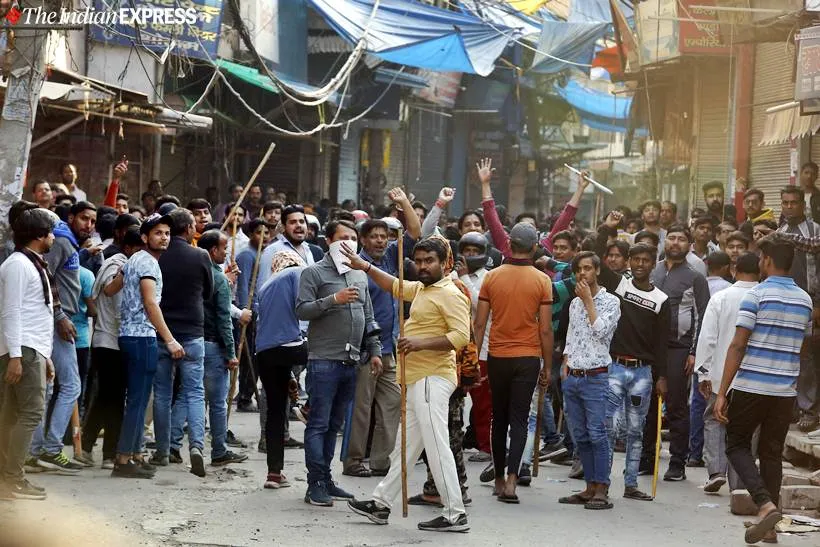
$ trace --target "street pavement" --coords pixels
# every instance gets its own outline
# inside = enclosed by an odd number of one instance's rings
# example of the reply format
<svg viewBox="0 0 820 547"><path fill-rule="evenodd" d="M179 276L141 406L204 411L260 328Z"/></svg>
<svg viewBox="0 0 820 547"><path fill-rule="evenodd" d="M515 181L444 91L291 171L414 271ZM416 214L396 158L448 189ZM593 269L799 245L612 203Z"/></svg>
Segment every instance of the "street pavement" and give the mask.
<svg viewBox="0 0 820 547"><path fill-rule="evenodd" d="M38 474L29 477L34 483L48 488L48 500L0 502L0 545L117 546L140 545L237 545L332 546L455 545L646 546L743 546L743 517L730 515L727 488L718 496L705 496L700 487L706 477L704 469L687 469L688 480L677 483L659 483L657 499L650 503L622 499L623 454L616 454L611 491L615 509L595 512L578 507L557 504L558 497L582 489L582 481L566 479L569 468L545 463L530 488L519 488L520 506L498 503L491 494L491 487L477 481L484 464L467 462L472 503L467 512L472 530L467 534L421 532L416 523L437 517L438 509L411 506L408 518L402 518L400 500L395 505L388 526L378 526L351 512L343 501L330 508L318 508L303 503L306 488L303 450L286 450L285 472L293 487L277 490L262 489L266 472L265 455L255 451L259 436L258 413L232 413L231 429L249 444L247 463L218 468L207 466L208 476L202 480L189 473L187 452L182 452L186 463L159 469L154 480L114 479L98 467L72 477ZM333 463L336 481L359 497L368 497L380 479L343 477L338 459ZM801 536L779 536L780 545L807 547L820 544L820 532ZM409 494L419 493L426 474L423 464L409 470ZM291 422L292 435L301 440L304 427L300 422ZM640 477L642 489L651 490L651 478ZM101 440L95 449L95 458L99 463ZM668 455L665 451L661 466L664 471Z"/></svg>

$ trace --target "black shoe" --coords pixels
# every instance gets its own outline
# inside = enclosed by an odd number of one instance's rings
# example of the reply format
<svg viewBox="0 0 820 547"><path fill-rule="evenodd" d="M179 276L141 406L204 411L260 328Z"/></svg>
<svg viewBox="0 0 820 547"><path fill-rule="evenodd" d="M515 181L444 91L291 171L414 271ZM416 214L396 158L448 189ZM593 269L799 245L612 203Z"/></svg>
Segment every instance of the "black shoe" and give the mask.
<svg viewBox="0 0 820 547"><path fill-rule="evenodd" d="M247 402L238 402L236 410L239 412L249 413L258 412L258 410L251 400Z"/></svg>
<svg viewBox="0 0 820 547"><path fill-rule="evenodd" d="M179 450L171 448L169 454L169 462L172 463L179 464L183 463L183 460L179 451Z"/></svg>
<svg viewBox="0 0 820 547"><path fill-rule="evenodd" d="M557 442L544 446L539 452L539 462L543 462L548 460L552 460L568 452L562 441L557 441Z"/></svg>
<svg viewBox="0 0 820 547"><path fill-rule="evenodd" d="M318 506L324 506L329 507L333 506L333 499L328 492L327 485L323 482L319 482L312 485L309 485L304 498L305 503Z"/></svg>
<svg viewBox="0 0 820 547"><path fill-rule="evenodd" d="M240 463L246 461L248 458L248 456L244 454L237 454L231 451L227 451L224 455L216 458L212 458L211 463L212 466L220 466L235 463Z"/></svg>
<svg viewBox="0 0 820 547"><path fill-rule="evenodd" d="M699 459L689 459L686 464L686 467L693 468L700 468L705 467L705 463L703 459L701 458Z"/></svg>
<svg viewBox="0 0 820 547"><path fill-rule="evenodd" d="M197 448L193 448L190 452L191 466L190 472L195 475L199 477L205 477L206 473L204 463L204 459L201 451Z"/></svg>
<svg viewBox="0 0 820 547"><path fill-rule="evenodd" d="M284 448L291 448L300 449L304 448L304 443L301 442L291 437L284 442Z"/></svg>
<svg viewBox="0 0 820 547"><path fill-rule="evenodd" d="M231 447L244 449L248 448L248 445L236 437L232 431L228 429L226 436L226 444Z"/></svg>
<svg viewBox="0 0 820 547"><path fill-rule="evenodd" d="M267 449L266 440L264 437L259 440L257 448L258 452L263 453L267 453Z"/></svg>
<svg viewBox="0 0 820 547"><path fill-rule="evenodd" d="M112 471L111 476L121 478L133 478L152 479L156 474L146 469L139 463L129 459L128 463L122 464L115 463L114 469Z"/></svg>
<svg viewBox="0 0 820 547"><path fill-rule="evenodd" d="M550 463L557 464L555 465L571 466L573 463L573 458L572 454L568 451L566 451L555 456L549 459Z"/></svg>
<svg viewBox="0 0 820 547"><path fill-rule="evenodd" d="M470 528L465 514L461 514L455 523L451 523L442 516L440 516L430 521L418 523L418 528L424 531L447 532L467 532Z"/></svg>
<svg viewBox="0 0 820 547"><path fill-rule="evenodd" d="M495 478L495 474L494 465L492 462L480 473L480 482L485 483L493 481Z"/></svg>
<svg viewBox="0 0 820 547"><path fill-rule="evenodd" d="M654 473L654 467L653 463L647 460L642 459L639 465L638 476L652 476Z"/></svg>
<svg viewBox="0 0 820 547"><path fill-rule="evenodd" d="M686 479L685 467L677 465L671 466L671 464L669 468L662 479L665 481L669 481L671 482L682 481Z"/></svg>
<svg viewBox="0 0 820 547"><path fill-rule="evenodd" d="M149 459L149 463L155 466L169 466L169 456L161 454L156 450Z"/></svg>
<svg viewBox="0 0 820 547"><path fill-rule="evenodd" d="M341 500L341 501L354 499L354 495L344 490L331 480L326 483L327 493L335 500Z"/></svg>
<svg viewBox="0 0 820 547"><path fill-rule="evenodd" d="M532 480L531 467L525 464L521 466L518 477L517 481L517 485L526 487L530 486Z"/></svg>
<svg viewBox="0 0 820 547"><path fill-rule="evenodd" d="M378 506L375 501L359 501L354 498L348 501L348 505L353 512L366 517L372 522L381 525L387 525L390 514L390 509Z"/></svg>

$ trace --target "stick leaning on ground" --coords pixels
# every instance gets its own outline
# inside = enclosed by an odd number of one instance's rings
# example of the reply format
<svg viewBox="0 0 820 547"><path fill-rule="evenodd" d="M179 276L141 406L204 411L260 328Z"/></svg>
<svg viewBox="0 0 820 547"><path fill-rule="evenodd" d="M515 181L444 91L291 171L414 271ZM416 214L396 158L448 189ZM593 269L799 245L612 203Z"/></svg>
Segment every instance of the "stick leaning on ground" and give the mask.
<svg viewBox="0 0 820 547"><path fill-rule="evenodd" d="M259 164L257 168L243 190L239 197L234 204L231 210L226 217L220 229L224 231L233 217L236 210L242 203L246 195L258 176L261 172L276 147L276 143L271 143L265 154Z"/></svg>
<svg viewBox="0 0 820 547"><path fill-rule="evenodd" d="M406 421L407 407L406 362L404 352L399 352L401 399L401 430L401 482L402 504L402 516L407 519L408 513L407 457L407 425ZM399 303L398 307L399 321L399 337L404 338L405 327L404 310L404 263L403 230L399 228L398 239L398 283Z"/></svg>
<svg viewBox="0 0 820 547"><path fill-rule="evenodd" d="M264 238L260 238L252 274L249 295L245 310L252 309L253 302L261 259L263 244L264 246ZM236 394L238 374L238 367L231 370L229 392L227 401L228 405L227 412L229 419L230 417L232 402ZM246 338L248 324L242 325L238 346L237 355L241 357ZM254 388L256 392L255 384Z"/></svg>
<svg viewBox="0 0 820 547"><path fill-rule="evenodd" d="M541 383L539 377L536 418L532 462L532 476L537 478L539 473L540 447L543 407L546 392L545 388ZM547 366L546 362L543 366Z"/></svg>
<svg viewBox="0 0 820 547"><path fill-rule="evenodd" d="M74 454L75 458L81 457L82 453L81 432L81 428L78 402L75 402L74 405L71 418L72 432L72 439Z"/></svg>
<svg viewBox="0 0 820 547"><path fill-rule="evenodd" d="M658 395L657 426L657 430L653 476L652 483L652 497L655 498L657 484L659 473L660 456L661 446L662 411L663 398L662 395Z"/></svg>

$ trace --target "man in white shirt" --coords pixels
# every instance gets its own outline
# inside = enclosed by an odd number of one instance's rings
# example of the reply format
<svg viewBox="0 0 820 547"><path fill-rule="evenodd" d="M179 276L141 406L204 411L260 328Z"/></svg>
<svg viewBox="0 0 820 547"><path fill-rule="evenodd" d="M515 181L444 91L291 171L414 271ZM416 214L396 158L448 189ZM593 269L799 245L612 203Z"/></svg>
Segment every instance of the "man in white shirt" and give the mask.
<svg viewBox="0 0 820 547"><path fill-rule="evenodd" d="M13 225L16 250L0 267L0 388L0 478L0 499L46 499L45 490L30 483L25 477L24 466L34 431L40 421L45 405L46 380L53 378L53 368L50 362L54 324L52 286L52 280L42 255L49 251L54 241L53 229L56 219L54 214L44 209L31 209L21 213Z"/></svg>
<svg viewBox="0 0 820 547"><path fill-rule="evenodd" d="M61 176L62 182L66 187L70 193L78 202L83 201L87 201L87 196L85 192L77 186L76 182L78 177L78 174L76 166L70 163L66 163L61 168Z"/></svg>
<svg viewBox="0 0 820 547"><path fill-rule="evenodd" d="M741 303L747 292L758 283L760 275L758 256L753 253L745 253L737 259L737 282L730 287L720 291L712 296L706 309L697 346L695 371L699 380L698 389L707 402L704 415L704 451L709 477L704 487L704 492L715 495L725 483L728 469L728 460L726 456L726 435L725 426L716 420L713 411L716 395L712 382L719 382L722 377L724 364L729 346L735 333L738 312Z"/></svg>

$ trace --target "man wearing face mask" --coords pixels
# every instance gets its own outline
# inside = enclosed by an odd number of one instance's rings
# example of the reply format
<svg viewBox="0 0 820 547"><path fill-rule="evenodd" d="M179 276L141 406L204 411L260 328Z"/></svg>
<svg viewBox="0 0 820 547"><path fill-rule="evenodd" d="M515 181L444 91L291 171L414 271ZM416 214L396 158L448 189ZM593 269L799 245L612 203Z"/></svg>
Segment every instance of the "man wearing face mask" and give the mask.
<svg viewBox="0 0 820 547"><path fill-rule="evenodd" d="M395 436L400 413L400 390L396 381L396 367L394 353L395 341L398 337L397 302L388 291L382 289L370 278L368 287L376 322L381 330L380 339L382 347L381 359L384 367L382 374L376 375L367 367L359 367L357 378L349 445L344 465L344 474L361 477L386 475L390 464L389 457L395 443ZM363 247L359 257L392 275L397 275L399 255L397 242L388 242L388 225L382 220L368 220L359 228ZM404 235L404 254L409 258L422 229L418 215L407 215L407 231ZM387 193L391 200L408 212L411 208L410 202L401 188L396 188ZM371 421L371 412L375 413L375 425L370 456L370 470L364 464Z"/></svg>
<svg viewBox="0 0 820 547"><path fill-rule="evenodd" d="M491 315L488 319L484 341L479 349L479 363L482 381L479 385L470 390L470 396L473 402L470 422L473 426L476 438L476 444L479 452L469 457L470 462L487 462L492 461L490 439L490 429L492 417L492 404L489 383L487 376L487 360L491 322ZM474 318L478 308L478 298L485 275L489 272L485 267L487 260L487 242L485 237L477 233L469 233L462 236L458 243L459 258L455 265L460 279L470 291L472 302L472 314Z"/></svg>

